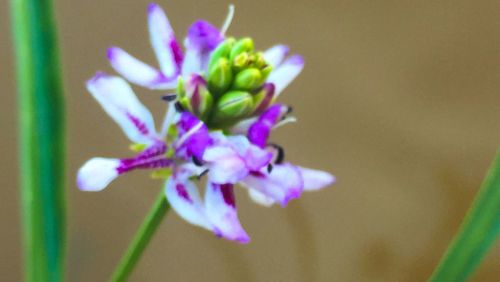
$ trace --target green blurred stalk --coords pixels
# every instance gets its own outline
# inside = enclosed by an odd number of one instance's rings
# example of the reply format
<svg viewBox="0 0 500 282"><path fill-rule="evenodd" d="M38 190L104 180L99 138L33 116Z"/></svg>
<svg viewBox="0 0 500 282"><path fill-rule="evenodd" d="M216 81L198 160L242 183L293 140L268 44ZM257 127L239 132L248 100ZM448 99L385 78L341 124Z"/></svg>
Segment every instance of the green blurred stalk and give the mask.
<svg viewBox="0 0 500 282"><path fill-rule="evenodd" d="M64 105L60 73L60 68L52 1L48 0L11 0L12 29L17 63L17 73L18 91L20 175L25 273L25 280L30 282L59 281L63 280L65 245L65 208L64 175L65 168Z"/></svg>
<svg viewBox="0 0 500 282"><path fill-rule="evenodd" d="M448 248L432 276L429 281L466 281L469 277L479 265L482 260L498 237L500 230L500 150L499 150L475 199L465 217L457 234Z"/></svg>
<svg viewBox="0 0 500 282"><path fill-rule="evenodd" d="M113 275L110 281L115 282L121 282L126 281L139 260L142 254L146 248L167 212L169 211L170 207L163 190L162 190L157 197L152 207L136 233L134 238L128 248L125 254L122 258Z"/></svg>

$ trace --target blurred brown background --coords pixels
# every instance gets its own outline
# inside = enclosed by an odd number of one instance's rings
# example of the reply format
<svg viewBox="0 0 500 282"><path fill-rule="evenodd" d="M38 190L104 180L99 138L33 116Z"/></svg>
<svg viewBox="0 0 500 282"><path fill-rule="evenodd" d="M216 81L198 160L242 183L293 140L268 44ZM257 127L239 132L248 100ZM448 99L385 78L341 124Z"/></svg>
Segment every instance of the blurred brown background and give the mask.
<svg viewBox="0 0 500 282"><path fill-rule="evenodd" d="M236 1L236 16L229 33L236 36L252 35L258 47L264 49L276 43L286 43L306 58L306 69L282 97L282 101L294 105L300 122L277 131L272 139L286 147L289 160L305 165L330 171L338 177L338 183L322 192L307 194L284 209L277 207L268 209L253 204L241 189L237 194L240 218L252 238L252 243L242 246L214 238L209 232L190 226L173 213L168 215L133 275L131 281L421 281L429 276L456 230L480 183L500 141L500 1L263 1ZM102 193L85 193L78 191L74 184L75 172L91 156L127 156L128 140L85 90L84 83L97 69L112 72L105 59L106 47L119 45L142 59L154 63L153 53L149 45L145 12L148 1L103 0L99 1L56 1L66 89L69 139L68 178L69 222L68 281L106 281L162 184L148 179L147 173L137 172L119 179ZM7 0L0 5L0 106L1 140L0 215L2 226L0 236L0 275L2 281L21 281L16 145L15 93ZM228 1L160 1L180 39L193 19L204 18L220 26L225 17ZM500 281L500 248L498 243L474 276L473 281ZM164 106L157 95L137 90L158 118L162 118Z"/></svg>

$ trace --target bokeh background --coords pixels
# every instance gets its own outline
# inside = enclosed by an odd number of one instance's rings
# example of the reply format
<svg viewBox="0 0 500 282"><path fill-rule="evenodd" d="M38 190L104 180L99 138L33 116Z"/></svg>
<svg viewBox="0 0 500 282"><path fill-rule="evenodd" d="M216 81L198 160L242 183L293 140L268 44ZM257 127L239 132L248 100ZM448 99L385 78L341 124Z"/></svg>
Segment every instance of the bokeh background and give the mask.
<svg viewBox="0 0 500 282"><path fill-rule="evenodd" d="M264 49L276 43L286 43L306 58L306 69L279 99L293 105L300 122L276 131L272 140L285 146L290 161L332 172L338 177L338 183L321 192L307 194L284 209L279 207L265 208L252 204L242 189L237 192L240 219L252 237L250 245L240 245L217 239L210 233L187 224L174 213L168 215L132 276L131 281L423 281L430 275L461 221L478 188L500 140L500 2L491 0L469 1L385 1L256 0L236 2L236 16L229 33L236 36L252 35L258 47ZM77 168L91 156L128 156L128 140L85 90L84 83L97 69L112 72L105 58L106 47L117 45L151 63L155 63L148 39L145 13L148 1L126 1L120 0L80 1L56 1L68 112L68 145L67 182L69 238L67 281L106 281L161 187L161 182L150 180L147 173L135 172L119 179L102 193L84 193L77 190L74 179ZM21 259L16 147L15 87L7 0L0 4L0 121L2 133L0 144L1 167L0 178L0 276L2 281L21 281ZM202 17L220 26L225 17L228 1L159 1L167 13L180 39L192 21ZM473 281L500 281L500 248L498 243L473 277ZM161 93L136 90L160 120L165 106L159 99Z"/></svg>

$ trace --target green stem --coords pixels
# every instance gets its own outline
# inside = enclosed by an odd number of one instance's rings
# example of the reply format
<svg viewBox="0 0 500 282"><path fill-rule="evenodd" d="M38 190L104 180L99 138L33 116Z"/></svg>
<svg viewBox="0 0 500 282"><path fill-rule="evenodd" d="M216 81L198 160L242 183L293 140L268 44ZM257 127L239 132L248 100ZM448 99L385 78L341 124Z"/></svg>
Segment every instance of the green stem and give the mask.
<svg viewBox="0 0 500 282"><path fill-rule="evenodd" d="M48 0L11 0L12 29L16 54L18 91L20 174L25 272L25 281L61 281L63 277L65 245L65 204L64 181L65 161L64 116L64 100L60 75L60 68L52 1Z"/></svg>
<svg viewBox="0 0 500 282"><path fill-rule="evenodd" d="M480 189L459 230L429 281L465 281L473 273L497 238L500 232L500 150L499 150Z"/></svg>
<svg viewBox="0 0 500 282"><path fill-rule="evenodd" d="M127 250L116 269L110 281L115 282L119 282L126 281L151 239L153 235L159 226L170 207L162 190L156 199L153 206L144 220Z"/></svg>

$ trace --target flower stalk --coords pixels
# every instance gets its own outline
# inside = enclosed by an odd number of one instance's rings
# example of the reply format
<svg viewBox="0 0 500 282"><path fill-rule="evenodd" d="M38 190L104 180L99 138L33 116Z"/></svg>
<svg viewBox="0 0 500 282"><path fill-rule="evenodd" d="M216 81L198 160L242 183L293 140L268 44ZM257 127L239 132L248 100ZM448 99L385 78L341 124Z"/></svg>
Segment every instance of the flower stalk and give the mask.
<svg viewBox="0 0 500 282"><path fill-rule="evenodd" d="M113 282L119 282L126 281L128 277L131 273L141 256L151 239L153 235L159 226L170 207L169 203L167 202L163 189L157 197L152 207L140 227L116 269L110 281Z"/></svg>
<svg viewBox="0 0 500 282"><path fill-rule="evenodd" d="M473 273L498 237L500 230L500 149L499 149L483 183L473 203L466 215L458 232L442 258L431 278L430 281L466 281L471 274Z"/></svg>
<svg viewBox="0 0 500 282"><path fill-rule="evenodd" d="M52 1L22 0L10 0L12 29L16 59L18 91L20 178L25 274L25 281L63 281L65 244L65 203L64 182L65 160L64 115L64 100L61 80L58 48Z"/></svg>

